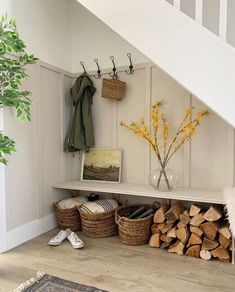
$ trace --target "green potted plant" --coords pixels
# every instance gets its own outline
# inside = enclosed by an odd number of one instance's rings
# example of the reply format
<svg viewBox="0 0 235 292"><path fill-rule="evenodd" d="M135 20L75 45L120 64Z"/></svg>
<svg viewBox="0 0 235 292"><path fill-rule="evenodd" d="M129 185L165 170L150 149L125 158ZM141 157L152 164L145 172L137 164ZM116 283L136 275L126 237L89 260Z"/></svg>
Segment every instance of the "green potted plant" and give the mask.
<svg viewBox="0 0 235 292"><path fill-rule="evenodd" d="M31 102L29 98L30 92L20 90L21 82L27 77L25 65L32 64L38 59L33 55L26 54L26 47L23 41L21 40L17 31L15 19L8 19L7 16L1 16L0 19L0 108L9 107L15 107L17 117L22 121L30 121L31 117L30 110L31 106ZM11 154L16 151L15 142L10 138L0 131L0 163L7 164L7 160L4 155Z"/></svg>

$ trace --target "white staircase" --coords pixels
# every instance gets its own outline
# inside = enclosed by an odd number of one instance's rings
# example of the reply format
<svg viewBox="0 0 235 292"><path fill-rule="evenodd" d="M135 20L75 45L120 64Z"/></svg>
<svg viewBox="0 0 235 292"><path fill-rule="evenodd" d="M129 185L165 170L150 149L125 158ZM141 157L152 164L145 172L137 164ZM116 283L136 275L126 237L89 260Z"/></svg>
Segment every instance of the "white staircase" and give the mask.
<svg viewBox="0 0 235 292"><path fill-rule="evenodd" d="M220 38L207 30L200 23L202 7L202 0L196 0L196 18L197 22L180 12L176 7L180 8L180 0L174 0L175 7L164 0L141 0L129 1L123 0L115 1L101 0L97 1L91 0L77 0L83 5L127 41L166 72L178 82L192 93L233 126L235 126L235 49L225 42L226 18L226 0L221 0L220 13Z"/></svg>

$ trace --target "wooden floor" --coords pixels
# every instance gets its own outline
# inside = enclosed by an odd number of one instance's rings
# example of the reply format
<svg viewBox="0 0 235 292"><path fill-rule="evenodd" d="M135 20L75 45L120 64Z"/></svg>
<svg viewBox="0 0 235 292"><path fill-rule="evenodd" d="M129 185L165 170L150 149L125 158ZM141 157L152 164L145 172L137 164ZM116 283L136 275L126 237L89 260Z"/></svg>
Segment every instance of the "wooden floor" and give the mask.
<svg viewBox="0 0 235 292"><path fill-rule="evenodd" d="M50 238L56 234L57 230L53 230L7 253L0 255L0 292L6 292L11 291L21 283L34 276L37 271L43 271L50 274L82 284L94 286L98 288L114 292L160 292L164 291L185 292L204 292L208 291L219 292L235 291L235 267L229 263L223 263L215 261L207 262L185 256L178 256L162 250L149 248L148 246L130 247L121 244L117 237L102 239L93 239L85 238L81 235L85 242L86 246L83 250L74 250L67 241L58 247L50 247L47 243Z"/></svg>

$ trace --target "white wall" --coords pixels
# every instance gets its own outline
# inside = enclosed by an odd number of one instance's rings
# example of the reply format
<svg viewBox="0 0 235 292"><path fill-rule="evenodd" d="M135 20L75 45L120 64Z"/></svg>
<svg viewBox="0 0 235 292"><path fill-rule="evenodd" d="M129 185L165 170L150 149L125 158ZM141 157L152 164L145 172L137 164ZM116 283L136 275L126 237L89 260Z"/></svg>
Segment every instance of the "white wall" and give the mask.
<svg viewBox="0 0 235 292"><path fill-rule="evenodd" d="M98 58L103 68L109 68L111 63L109 56L114 55L118 66L127 64L128 60L126 53L133 52L133 62L138 63L147 62L146 58L99 20L75 0L5 0L1 0L0 7L0 14L7 12L9 16L14 16L17 21L17 25L20 35L27 45L28 51L34 53L42 60L50 64L71 72L76 72L81 71L80 60L84 60L87 70L91 70L96 68L93 58Z"/></svg>
<svg viewBox="0 0 235 292"><path fill-rule="evenodd" d="M96 69L96 65L93 60L98 57L101 68L109 68L112 64L109 58L112 54L115 58L117 66L128 65L128 59L126 54L131 51L134 64L135 63L142 63L147 61L147 58L140 53L114 32L106 25L75 0L71 0L71 24L72 46L72 72L78 72L82 70L80 63L80 59L84 61L87 70L92 70Z"/></svg>
<svg viewBox="0 0 235 292"><path fill-rule="evenodd" d="M26 42L29 52L36 54L41 59L48 63L63 69L71 71L71 46L70 23L70 19L69 15L70 11L70 5L68 4L68 0L7 0L1 0L0 7L0 13L4 13L7 12L9 16L15 17L17 22L17 27L21 37Z"/></svg>
<svg viewBox="0 0 235 292"><path fill-rule="evenodd" d="M53 183L78 177L79 170L78 155L74 158L68 153L64 153L64 145L65 137L69 127L69 122L71 118L72 103L69 93L73 79L72 75L52 66L40 61L36 64L28 67L28 73L30 77L24 82L23 88L32 91L32 118L31 122L23 123L16 119L14 110L7 108L4 111L4 132L16 141L17 153L13 154L9 159L9 164L5 169L5 188L6 210L6 226L7 232L6 247L9 248L21 243L30 238L56 226L52 213L52 203L68 196L67 192L63 192L53 189Z"/></svg>

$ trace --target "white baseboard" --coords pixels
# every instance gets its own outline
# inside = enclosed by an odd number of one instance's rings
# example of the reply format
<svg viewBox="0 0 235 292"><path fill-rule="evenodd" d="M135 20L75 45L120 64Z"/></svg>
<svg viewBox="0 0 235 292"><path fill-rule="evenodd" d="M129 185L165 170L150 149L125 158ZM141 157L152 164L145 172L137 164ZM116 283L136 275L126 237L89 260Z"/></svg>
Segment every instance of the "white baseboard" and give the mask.
<svg viewBox="0 0 235 292"><path fill-rule="evenodd" d="M50 214L42 218L29 223L23 226L17 228L8 232L7 231L6 240L6 250L4 251L7 251L40 235L57 227L57 224L56 219L54 214Z"/></svg>

